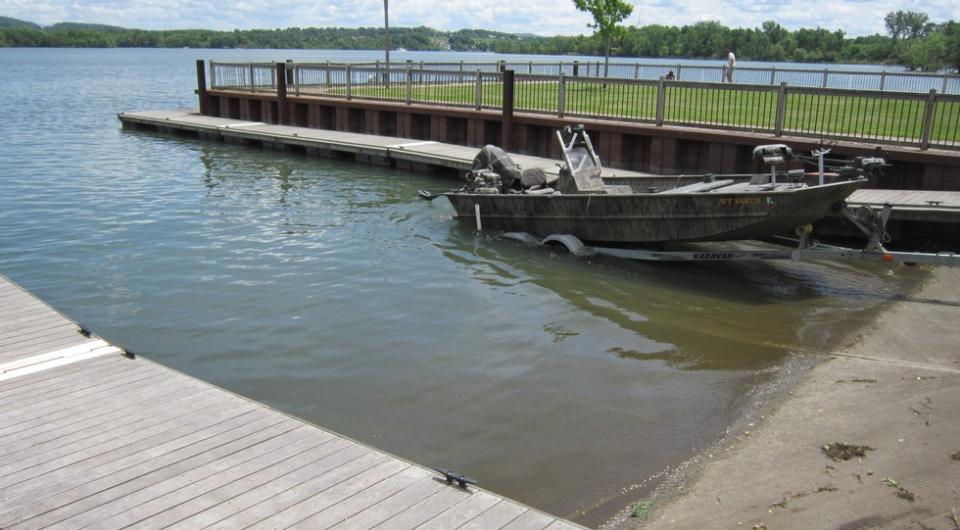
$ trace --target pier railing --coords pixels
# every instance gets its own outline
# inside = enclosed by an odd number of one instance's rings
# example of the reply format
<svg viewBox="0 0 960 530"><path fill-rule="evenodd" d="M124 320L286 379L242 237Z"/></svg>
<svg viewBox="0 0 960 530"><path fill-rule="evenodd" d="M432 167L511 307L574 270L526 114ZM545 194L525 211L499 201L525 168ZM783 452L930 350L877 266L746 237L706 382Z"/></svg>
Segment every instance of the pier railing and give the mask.
<svg viewBox="0 0 960 530"><path fill-rule="evenodd" d="M794 86L784 81L776 85L732 83L590 77L561 70L559 75L514 72L512 111L555 116L731 130L885 144L960 149L960 95L943 94L934 88L924 93ZM477 68L472 71L458 68L426 69L415 63L401 63L388 68L378 64L287 63L285 69L272 68L268 63L210 63L211 89L256 92L277 91L277 72L284 69L286 95L385 101L503 111L504 74L496 70Z"/></svg>

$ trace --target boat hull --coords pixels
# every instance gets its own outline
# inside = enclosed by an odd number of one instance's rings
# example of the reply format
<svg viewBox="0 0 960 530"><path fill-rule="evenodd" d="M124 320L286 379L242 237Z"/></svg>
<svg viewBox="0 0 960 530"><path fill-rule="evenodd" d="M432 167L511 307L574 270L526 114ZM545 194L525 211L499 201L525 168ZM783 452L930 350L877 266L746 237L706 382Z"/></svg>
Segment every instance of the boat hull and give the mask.
<svg viewBox="0 0 960 530"><path fill-rule="evenodd" d="M760 239L791 232L797 226L814 222L825 217L867 181L860 180L772 191L689 193L661 193L614 195L585 195L581 194L551 195L446 193L459 219L474 220L478 205L483 229L524 232L540 236L555 234L571 234L586 242L623 244L640 243L714 241Z"/></svg>

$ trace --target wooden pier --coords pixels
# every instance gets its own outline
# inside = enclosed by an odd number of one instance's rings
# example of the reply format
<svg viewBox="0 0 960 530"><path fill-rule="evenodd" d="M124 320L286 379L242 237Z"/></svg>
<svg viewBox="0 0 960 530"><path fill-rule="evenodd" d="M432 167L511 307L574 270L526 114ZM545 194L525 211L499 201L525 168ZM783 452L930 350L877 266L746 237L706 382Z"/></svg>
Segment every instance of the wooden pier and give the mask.
<svg viewBox="0 0 960 530"><path fill-rule="evenodd" d="M167 132L187 132L201 137L236 143L255 143L276 148L300 148L319 154L348 153L360 162L386 165L415 170L430 170L443 169L459 172L469 169L478 148L440 142L303 127L279 125L201 115L195 110L123 112L117 116L125 126L147 128ZM879 208L888 203L895 207L891 220L950 223L960 222L960 192L940 191L863 189L856 192L846 201L852 206ZM698 180L699 176L680 177L673 175L659 175L614 168L604 168L604 178L619 183L641 182L652 187L663 187ZM559 160L511 153L511 157L523 167L541 167L549 174L557 174Z"/></svg>
<svg viewBox="0 0 960 530"><path fill-rule="evenodd" d="M278 528L487 529L566 530L580 527L474 487L467 489L449 485L434 472L276 411L107 344L0 275L0 526L3 530L46 528Z"/></svg>

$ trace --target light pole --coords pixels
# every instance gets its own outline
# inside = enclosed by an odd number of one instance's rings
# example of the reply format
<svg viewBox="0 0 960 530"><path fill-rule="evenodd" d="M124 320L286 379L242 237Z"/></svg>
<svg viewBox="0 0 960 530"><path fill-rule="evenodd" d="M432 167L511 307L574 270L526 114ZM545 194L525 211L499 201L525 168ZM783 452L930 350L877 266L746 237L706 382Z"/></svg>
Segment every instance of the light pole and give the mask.
<svg viewBox="0 0 960 530"><path fill-rule="evenodd" d="M389 88L390 84L390 43L389 32L388 9L388 0L383 0L384 8L385 44L385 63L386 71L384 80L386 88Z"/></svg>

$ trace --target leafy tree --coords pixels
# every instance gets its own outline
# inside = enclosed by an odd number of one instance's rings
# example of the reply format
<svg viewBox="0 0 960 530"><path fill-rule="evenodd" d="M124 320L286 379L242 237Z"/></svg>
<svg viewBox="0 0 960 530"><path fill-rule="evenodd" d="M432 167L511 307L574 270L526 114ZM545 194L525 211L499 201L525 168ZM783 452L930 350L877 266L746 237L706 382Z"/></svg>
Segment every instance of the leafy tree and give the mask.
<svg viewBox="0 0 960 530"><path fill-rule="evenodd" d="M941 26L940 31L943 35L945 40L945 64L948 66L960 71L960 23L949 21Z"/></svg>
<svg viewBox="0 0 960 530"><path fill-rule="evenodd" d="M902 39L912 39L925 36L932 28L928 15L924 13L909 11L898 11L888 13L884 19L886 28L891 37L895 41Z"/></svg>
<svg viewBox="0 0 960 530"><path fill-rule="evenodd" d="M925 37L911 40L906 49L905 59L908 67L915 70L930 71L937 71L946 63L947 57L947 39L941 32L933 32Z"/></svg>
<svg viewBox="0 0 960 530"><path fill-rule="evenodd" d="M623 29L619 24L632 13L633 6L623 0L573 0L576 7L579 11L590 13L594 20L594 24L588 24L603 41L605 61L604 76L608 77L609 59L612 42L615 37L622 35Z"/></svg>

